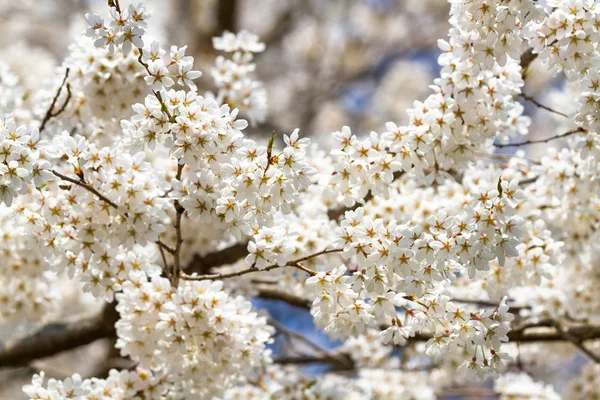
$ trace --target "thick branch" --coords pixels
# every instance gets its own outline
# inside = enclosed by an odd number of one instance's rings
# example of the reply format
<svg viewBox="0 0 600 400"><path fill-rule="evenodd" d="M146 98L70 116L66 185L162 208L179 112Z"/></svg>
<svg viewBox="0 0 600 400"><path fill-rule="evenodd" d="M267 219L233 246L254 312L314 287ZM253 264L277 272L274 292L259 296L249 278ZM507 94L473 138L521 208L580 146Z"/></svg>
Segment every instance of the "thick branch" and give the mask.
<svg viewBox="0 0 600 400"><path fill-rule="evenodd" d="M566 340L570 342L589 358L596 363L600 364L600 356L584 346L582 342L583 340L574 335L568 330L564 330L558 321L554 321L554 326L558 333Z"/></svg>
<svg viewBox="0 0 600 400"><path fill-rule="evenodd" d="M549 342L570 341L562 334L556 330L539 332L528 332L526 331L533 328L548 327L548 322L541 322L543 323L529 325L523 329L513 330L508 333L509 342L531 343L534 342ZM580 342L593 339L600 339L600 326L576 326L564 331L572 338ZM422 341L426 341L432 338L433 336L429 334L418 334L410 340Z"/></svg>
<svg viewBox="0 0 600 400"><path fill-rule="evenodd" d="M306 309L310 309L310 301L302 297L286 292L279 290L268 284L261 284L256 286L256 288L258 291L258 297L265 299L274 300L278 300L283 301L289 304L297 307Z"/></svg>
<svg viewBox="0 0 600 400"><path fill-rule="evenodd" d="M47 357L88 344L100 339L116 336L114 325L118 318L114 304L108 304L103 312L98 315L67 322L54 322L41 327L37 332L14 343L9 343L0 349L0 367L13 367L26 365L31 361Z"/></svg>
<svg viewBox="0 0 600 400"><path fill-rule="evenodd" d="M245 243L237 243L221 250L210 253L204 256L202 256L195 254L192 259L184 269L185 272L189 274L194 273L203 273L207 272L212 268L235 263L237 261L247 256L248 252L247 247L248 243L244 242Z"/></svg>
<svg viewBox="0 0 600 400"><path fill-rule="evenodd" d="M173 203L176 214L175 222L174 226L176 233L176 242L174 252L172 253L174 261L172 277L171 278L171 282L174 287L178 286L180 276L181 272L181 264L180 260L181 246L183 242L182 234L181 229L181 224L182 216L185 210L180 204L178 200L174 200L174 203ZM184 165L183 163L179 163L178 159L178 164L176 176L176 180L180 181Z"/></svg>

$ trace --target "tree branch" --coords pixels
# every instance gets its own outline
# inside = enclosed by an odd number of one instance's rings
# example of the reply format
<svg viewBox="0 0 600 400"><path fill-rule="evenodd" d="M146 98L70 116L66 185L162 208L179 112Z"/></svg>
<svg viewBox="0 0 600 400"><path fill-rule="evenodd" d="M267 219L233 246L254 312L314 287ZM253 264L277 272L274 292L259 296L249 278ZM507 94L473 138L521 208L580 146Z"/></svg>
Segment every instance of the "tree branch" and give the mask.
<svg viewBox="0 0 600 400"><path fill-rule="evenodd" d="M72 183L85 189L89 191L95 195L100 199L115 209L118 209L118 205L103 195L97 190L89 184L83 181L69 177L60 173L55 170L50 171L56 176L64 180Z"/></svg>
<svg viewBox="0 0 600 400"><path fill-rule="evenodd" d="M66 84L67 90L67 97L65 101L59 110L55 113L53 113L53 110L66 82L69 75L70 69L66 67L64 78L53 99L50 106L47 110L39 128L40 133L44 130L46 125L50 119L59 115L64 111L67 105L70 100L71 96L70 84Z"/></svg>
<svg viewBox="0 0 600 400"><path fill-rule="evenodd" d="M212 268L235 263L238 260L247 256L248 252L247 248L248 242L244 242L242 243L237 243L221 250L217 251L201 256L198 254L194 254L193 258L183 270L187 273L203 273L207 272Z"/></svg>
<svg viewBox="0 0 600 400"><path fill-rule="evenodd" d="M181 265L180 260L181 246L183 242L181 227L182 216L185 211L177 199L173 203L176 214L175 222L174 226L176 233L176 240L175 249L173 253L172 252L174 262L173 265L173 270L171 283L175 287L179 286L178 285L181 273ZM175 179L180 182L184 165L183 163L179 163L179 159L178 162L177 171Z"/></svg>
<svg viewBox="0 0 600 400"><path fill-rule="evenodd" d="M549 107L544 105L539 102L534 98L524 93L521 93L520 96L521 97L526 100L530 102L536 106L540 108L550 112L561 116L567 118L569 117L568 114L555 110Z"/></svg>
<svg viewBox="0 0 600 400"><path fill-rule="evenodd" d="M269 324L275 327L278 331L286 336L290 339L294 339L305 344L322 355L323 359L327 362L338 366L344 369L354 369L354 363L347 355L330 351L314 343L306 338L301 334L287 328L271 317L268 321Z"/></svg>
<svg viewBox="0 0 600 400"><path fill-rule="evenodd" d="M560 139L579 133L583 133L586 131L582 128L576 128L565 133L557 135L544 139L530 140L518 143L498 144L494 144L494 146L499 148L516 147L534 144L546 143L550 141Z"/></svg>
<svg viewBox="0 0 600 400"><path fill-rule="evenodd" d="M26 365L32 361L50 356L88 344L100 339L116 336L114 325L118 318L114 303L105 306L104 310L98 315L67 322L53 322L43 326L36 332L31 335L21 339L14 343L9 343L0 349L0 367L13 367Z"/></svg>
<svg viewBox="0 0 600 400"><path fill-rule="evenodd" d="M255 272L264 272L283 267L294 267L302 270L310 275L316 275L317 272L302 266L301 262L314 258L321 255L343 251L340 249L327 249L322 251L303 257L288 262L282 266L276 264L270 265L262 269L258 269L254 267L228 273L223 273L200 275L189 275L184 273L180 274L182 279L191 280L219 280L239 276Z"/></svg>
<svg viewBox="0 0 600 400"><path fill-rule="evenodd" d="M301 308L306 309L310 309L311 302L303 297L297 296L293 294L279 290L268 284L260 284L255 287L258 291L258 297L260 298L272 300L278 300L283 301L291 305Z"/></svg>
<svg viewBox="0 0 600 400"><path fill-rule="evenodd" d="M588 357L593 361L598 364L600 364L600 355L596 354L589 349L584 346L581 339L575 336L568 330L563 329L558 321L554 321L554 326L558 333L566 340L570 342L575 346Z"/></svg>

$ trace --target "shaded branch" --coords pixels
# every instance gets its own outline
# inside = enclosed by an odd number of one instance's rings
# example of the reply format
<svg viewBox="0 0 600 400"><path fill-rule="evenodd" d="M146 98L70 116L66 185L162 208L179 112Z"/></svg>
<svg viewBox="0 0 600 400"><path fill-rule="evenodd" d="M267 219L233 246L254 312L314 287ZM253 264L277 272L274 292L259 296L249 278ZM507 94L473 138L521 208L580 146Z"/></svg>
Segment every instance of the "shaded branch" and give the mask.
<svg viewBox="0 0 600 400"><path fill-rule="evenodd" d="M174 262L173 263L173 272L171 278L171 282L174 287L178 287L179 280L181 273L181 261L180 263L181 246L183 242L181 227L181 222L183 214L185 211L183 207L180 204L178 200L174 200L173 204L176 214L175 222L174 226L176 233L176 242L174 252L172 253ZM178 162L177 171L175 179L180 182L184 165L183 163L179 163L180 159Z"/></svg>
<svg viewBox="0 0 600 400"><path fill-rule="evenodd" d="M583 340L574 335L568 330L563 329L558 321L554 321L554 326L558 333L566 340L570 342L589 358L596 363L600 365L600 356L584 346L582 342Z"/></svg>
<svg viewBox="0 0 600 400"><path fill-rule="evenodd" d="M255 287L258 291L258 297L265 299L283 301L289 304L297 307L306 309L310 309L311 302L303 297L279 290L268 284L260 284Z"/></svg>
<svg viewBox="0 0 600 400"><path fill-rule="evenodd" d="M458 298L454 298L450 301L465 304L470 304L475 305L481 307L487 307L494 308L498 306L497 301L496 303L491 301L482 300L464 299ZM509 305L510 311L518 312L524 309L531 309L531 306L517 306Z"/></svg>
<svg viewBox="0 0 600 400"><path fill-rule="evenodd" d="M13 367L26 365L32 361L50 356L88 344L100 339L116 336L114 325L118 318L114 303L105 306L104 310L98 315L67 322L53 322L43 326L36 332L13 343L8 343L0 349L0 367Z"/></svg>
<svg viewBox="0 0 600 400"><path fill-rule="evenodd" d="M221 250L210 253L203 256L196 254L194 254L193 258L183 270L187 273L204 273L209 271L210 269L234 263L240 259L246 257L248 253L247 247L248 243L244 242L242 243L237 243Z"/></svg>

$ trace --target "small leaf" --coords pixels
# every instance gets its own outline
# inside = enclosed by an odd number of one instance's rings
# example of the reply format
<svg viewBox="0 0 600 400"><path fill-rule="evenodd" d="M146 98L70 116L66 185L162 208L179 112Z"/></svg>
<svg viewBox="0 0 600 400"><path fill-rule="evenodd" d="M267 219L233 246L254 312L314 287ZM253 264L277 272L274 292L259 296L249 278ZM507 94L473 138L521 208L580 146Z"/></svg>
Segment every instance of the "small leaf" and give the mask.
<svg viewBox="0 0 600 400"><path fill-rule="evenodd" d="M500 176L498 180L497 188L499 193L500 198L501 197L503 192L502 189L502 176Z"/></svg>

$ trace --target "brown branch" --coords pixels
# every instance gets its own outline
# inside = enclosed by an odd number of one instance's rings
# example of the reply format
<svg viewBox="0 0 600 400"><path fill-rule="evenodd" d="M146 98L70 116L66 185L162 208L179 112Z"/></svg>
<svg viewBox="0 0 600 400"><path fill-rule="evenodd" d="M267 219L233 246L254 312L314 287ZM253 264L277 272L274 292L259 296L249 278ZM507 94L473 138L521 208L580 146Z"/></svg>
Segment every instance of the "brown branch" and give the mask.
<svg viewBox="0 0 600 400"><path fill-rule="evenodd" d="M341 252L343 249L327 249L322 251L287 262L284 266L280 266L276 264L270 265L262 269L258 269L254 267L228 273L223 273L200 275L188 275L184 273L180 274L182 279L191 280L217 280L235 277L255 272L264 272L283 267L294 267L302 270L310 275L315 275L318 273L299 264L301 263L321 255L332 253Z"/></svg>
<svg viewBox="0 0 600 400"><path fill-rule="evenodd" d="M39 128L40 133L44 130L46 125L50 119L59 115L64 111L71 97L71 92L69 83L67 86L67 97L65 101L59 110L55 113L53 113L53 110L66 82L69 75L70 69L66 67L65 74L63 80L56 93L52 101L50 106L47 110Z"/></svg>
<svg viewBox="0 0 600 400"><path fill-rule="evenodd" d="M570 342L575 346L588 357L593 361L598 364L600 364L600 356L584 346L582 342L583 340L574 335L568 330L564 330L558 321L554 321L554 326L558 333L566 340Z"/></svg>
<svg viewBox="0 0 600 400"><path fill-rule="evenodd" d="M41 327L37 332L14 343L8 343L0 349L0 367L12 367L28 365L31 361L47 357L85 345L104 338L116 336L114 325L118 318L114 303L106 306L99 315L79 319L67 322L54 322Z"/></svg>
<svg viewBox="0 0 600 400"><path fill-rule="evenodd" d="M165 274L170 281L172 280L171 273L168 262L166 258L165 251L163 247L164 246L159 243L163 243L159 241L155 242L157 243L162 260L163 264L163 270Z"/></svg>
<svg viewBox="0 0 600 400"><path fill-rule="evenodd" d="M219 0L216 7L217 7L216 14L217 12L217 25L214 33L219 36L224 31L236 32L238 8L237 0Z"/></svg>
<svg viewBox="0 0 600 400"><path fill-rule="evenodd" d="M498 144L494 144L494 146L499 148L516 147L534 144L546 143L550 141L560 139L579 133L583 133L586 131L582 128L576 128L565 133L557 135L544 139L530 140L523 142L518 143Z"/></svg>
<svg viewBox="0 0 600 400"><path fill-rule="evenodd" d="M586 340L600 339L600 326L577 326L561 332L556 331L534 332L525 332L531 329L545 327L555 327L555 321L551 320L544 320L535 323L527 324L509 332L508 335L510 341L523 343L542 342L570 341L575 344L580 343ZM279 300L298 307L308 309L310 308L310 301L298 296L278 290L271 285L267 284L262 284L257 286L258 292L258 297L268 299ZM429 334L418 333L409 340L418 341L426 341L434 337ZM529 306L523 306L518 309L526 308ZM497 304L490 303L490 305L496 306ZM462 300L453 300L458 302ZM476 302L480 304L483 302ZM462 302L468 302L463 300Z"/></svg>
<svg viewBox="0 0 600 400"><path fill-rule="evenodd" d="M555 110L539 102L534 98L524 93L521 93L520 96L524 99L530 102L536 106L540 108L563 117L568 118L569 116L568 114Z"/></svg>
<svg viewBox="0 0 600 400"><path fill-rule="evenodd" d="M539 332L526 332L527 330L536 328L552 326L552 321L541 321L541 322L533 324L508 332L509 342L531 343L534 342L559 342L568 340L559 332L554 330ZM566 333L576 340L580 342L593 339L600 339L600 326L578 326L567 329ZM426 341L434 337L430 334L426 334L420 333L409 339L419 341Z"/></svg>
<svg viewBox="0 0 600 400"><path fill-rule="evenodd" d="M260 284L255 287L258 291L258 297L260 298L272 300L278 300L283 301L291 305L301 308L306 309L310 309L310 301L302 297L280 290L276 289L273 285L265 284Z"/></svg>
<svg viewBox="0 0 600 400"><path fill-rule="evenodd" d="M210 270L210 269L234 263L240 259L246 257L248 253L247 247L248 243L244 242L242 243L237 243L226 248L201 256L195 253L192 259L184 269L188 273L204 273Z"/></svg>
<svg viewBox="0 0 600 400"><path fill-rule="evenodd" d="M173 204L176 214L175 224L174 225L176 233L176 241L174 253L172 253L174 261L172 279L172 284L175 288L178 286L179 280L181 273L181 261L180 263L181 246L183 242L181 227L182 216L185 211L183 207L180 204L178 200L174 200ZM179 163L178 159L178 164L177 171L175 179L180 181L184 165L183 163Z"/></svg>
<svg viewBox="0 0 600 400"><path fill-rule="evenodd" d="M488 307L495 308L499 304L491 301L481 300L467 299L455 298L450 301L465 304L470 304L475 305L481 307ZM518 312L524 309L531 309L531 306L515 306L509 305L510 311Z"/></svg>
<svg viewBox="0 0 600 400"><path fill-rule="evenodd" d="M89 184L81 180L69 177L60 173L55 170L50 171L56 176L62 179L72 183L85 189L89 191L95 195L100 199L115 209L118 209L118 205L109 199Z"/></svg>

